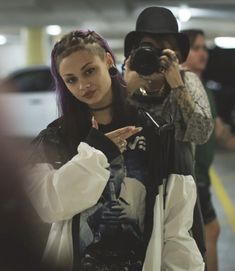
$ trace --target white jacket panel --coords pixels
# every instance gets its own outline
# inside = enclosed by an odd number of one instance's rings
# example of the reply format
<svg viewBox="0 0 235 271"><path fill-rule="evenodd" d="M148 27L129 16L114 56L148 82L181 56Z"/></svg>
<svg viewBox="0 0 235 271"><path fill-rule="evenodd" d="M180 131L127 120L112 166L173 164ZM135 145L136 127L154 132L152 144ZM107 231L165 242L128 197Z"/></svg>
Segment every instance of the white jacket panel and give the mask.
<svg viewBox="0 0 235 271"><path fill-rule="evenodd" d="M72 268L73 260L73 251L72 228L72 219L68 220L62 221L55 223L53 223L50 230L49 237L47 241L46 247L44 251L43 260L47 263L52 263L52 265L59 268L59 269L64 267L69 270L73 269Z"/></svg>
<svg viewBox="0 0 235 271"><path fill-rule="evenodd" d="M164 185L160 185L162 186L159 186L159 193L156 197L155 205L154 208L154 212L153 225L152 234L148 245L145 259L142 271L160 271L161 269L162 260L163 236L164 223L163 219L164 215L163 210L163 195Z"/></svg>
<svg viewBox="0 0 235 271"><path fill-rule="evenodd" d="M164 244L162 258L162 270L167 271L180 271L184 270L197 271L203 271L205 267L202 257L195 241L189 233L192 227L193 221L193 212L196 200L196 186L192 176L185 176L172 174L168 182L164 222Z"/></svg>
<svg viewBox="0 0 235 271"><path fill-rule="evenodd" d="M44 221L50 223L71 219L75 215L95 205L100 197L106 185L110 175L108 168L109 164L105 155L100 151L83 142L78 145L78 154L56 171L50 164L44 163L36 164L33 168L27 171L28 179L26 186L27 192L36 210Z"/></svg>
<svg viewBox="0 0 235 271"><path fill-rule="evenodd" d="M167 185L167 192L165 206L165 210L163 205L164 201L163 197L164 193L165 185L159 186L159 193L156 198L154 210L154 221L152 233L148 246L143 268L143 271L204 271L205 266L204 265L203 259L199 251L194 239L190 236L189 231L192 227L194 206L196 201L196 187L192 176L187 176L172 174L169 178Z"/></svg>

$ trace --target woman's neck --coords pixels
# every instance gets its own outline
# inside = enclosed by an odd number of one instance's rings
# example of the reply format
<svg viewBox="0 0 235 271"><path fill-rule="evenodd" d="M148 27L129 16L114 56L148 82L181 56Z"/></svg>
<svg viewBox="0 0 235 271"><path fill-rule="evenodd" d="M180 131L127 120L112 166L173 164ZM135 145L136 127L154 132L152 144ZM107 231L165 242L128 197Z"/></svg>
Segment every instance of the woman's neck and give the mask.
<svg viewBox="0 0 235 271"><path fill-rule="evenodd" d="M102 101L96 104L90 106L89 108L91 115L95 117L96 121L101 124L107 124L111 122L112 118L112 111L113 105L112 100L112 90L110 90L105 97L103 97Z"/></svg>
<svg viewBox="0 0 235 271"><path fill-rule="evenodd" d="M107 124L111 123L112 119L112 108L111 106L107 108L99 111L90 111L91 113L94 117L97 122L101 124Z"/></svg>

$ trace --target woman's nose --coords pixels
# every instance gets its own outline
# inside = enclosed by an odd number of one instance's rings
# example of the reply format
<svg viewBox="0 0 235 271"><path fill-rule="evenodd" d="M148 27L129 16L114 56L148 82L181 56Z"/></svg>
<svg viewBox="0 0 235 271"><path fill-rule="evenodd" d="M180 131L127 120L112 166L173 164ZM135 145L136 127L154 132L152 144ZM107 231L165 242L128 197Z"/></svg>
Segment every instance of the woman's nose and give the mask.
<svg viewBox="0 0 235 271"><path fill-rule="evenodd" d="M83 81L80 81L79 84L79 90L86 90L90 88L91 84L87 82Z"/></svg>

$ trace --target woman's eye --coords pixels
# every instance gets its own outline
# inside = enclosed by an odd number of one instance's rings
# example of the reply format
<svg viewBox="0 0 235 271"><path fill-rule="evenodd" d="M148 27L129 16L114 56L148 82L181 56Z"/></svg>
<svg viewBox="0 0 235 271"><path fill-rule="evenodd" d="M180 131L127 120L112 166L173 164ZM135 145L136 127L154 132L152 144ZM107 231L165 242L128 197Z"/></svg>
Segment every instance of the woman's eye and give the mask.
<svg viewBox="0 0 235 271"><path fill-rule="evenodd" d="M71 84L75 83L77 79L74 77L69 77L71 78L67 78L66 81L67 84Z"/></svg>
<svg viewBox="0 0 235 271"><path fill-rule="evenodd" d="M94 73L95 69L96 68L90 68L86 70L85 73L86 75L90 75Z"/></svg>

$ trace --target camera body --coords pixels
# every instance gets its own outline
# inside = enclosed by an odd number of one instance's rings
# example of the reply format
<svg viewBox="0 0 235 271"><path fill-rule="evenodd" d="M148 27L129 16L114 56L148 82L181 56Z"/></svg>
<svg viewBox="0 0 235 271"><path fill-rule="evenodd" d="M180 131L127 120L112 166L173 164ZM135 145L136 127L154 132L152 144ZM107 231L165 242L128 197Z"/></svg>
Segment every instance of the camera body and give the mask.
<svg viewBox="0 0 235 271"><path fill-rule="evenodd" d="M155 72L159 72L160 66L160 59L159 59L162 54L162 50L154 47L151 43L141 43L139 47L133 50L132 49L130 60L130 69L137 72L139 74L144 76L153 74Z"/></svg>

